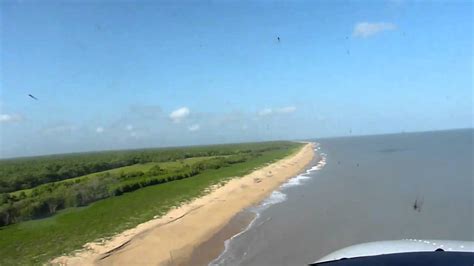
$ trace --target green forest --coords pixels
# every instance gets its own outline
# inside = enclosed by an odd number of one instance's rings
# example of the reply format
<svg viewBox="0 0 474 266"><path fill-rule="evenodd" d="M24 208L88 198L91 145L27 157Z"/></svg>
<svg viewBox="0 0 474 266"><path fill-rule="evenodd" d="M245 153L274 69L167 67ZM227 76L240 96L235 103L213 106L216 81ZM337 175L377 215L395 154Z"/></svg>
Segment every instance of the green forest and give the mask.
<svg viewBox="0 0 474 266"><path fill-rule="evenodd" d="M151 149L70 154L0 160L0 264L17 262L19 250L28 255L19 261L29 264L41 263L53 256L76 249L86 242L118 232L163 213L170 208L203 194L209 186L226 181L229 178L243 175L257 168L286 156L298 149L302 144L291 142L280 141L271 142ZM66 235L68 240L60 247L46 245L55 230L61 231L61 239ZM85 225L92 221L99 224L104 223L100 230L89 232ZM149 188L156 193L145 196ZM45 232L44 224L48 224L49 235ZM83 233L78 235L76 229L83 228ZM58 223L66 218L67 222ZM121 214L122 220L116 217ZM134 204L133 210L128 208Z"/></svg>

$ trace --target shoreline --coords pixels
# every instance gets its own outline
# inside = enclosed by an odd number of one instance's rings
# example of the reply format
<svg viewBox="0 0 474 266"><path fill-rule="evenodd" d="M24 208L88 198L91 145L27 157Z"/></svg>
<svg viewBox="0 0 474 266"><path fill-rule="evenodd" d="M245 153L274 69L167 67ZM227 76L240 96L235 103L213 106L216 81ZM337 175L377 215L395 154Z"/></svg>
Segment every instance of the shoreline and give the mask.
<svg viewBox="0 0 474 266"><path fill-rule="evenodd" d="M226 242L233 237L242 233L250 226L257 217L257 215L247 210L243 210L238 213L226 224L219 230L214 233L211 237L203 242L193 249L189 255L182 258L183 262L179 264L183 266L188 265L198 266L205 265L207 266L212 261L223 253L225 249Z"/></svg>
<svg viewBox="0 0 474 266"><path fill-rule="evenodd" d="M207 266L213 263L212 265L219 265L218 262L221 257L226 251L228 247L227 246L233 238L242 234L249 230L259 217L261 210L254 210L260 208L266 209L266 207L262 206L268 204L267 200L271 198L274 192L278 192L282 189L284 189L286 185L291 186L295 184L299 186L299 181L296 177L302 174L307 174L311 171L316 170L320 170L326 164L325 157L316 152L316 149L314 156L310 163L298 173L281 184L271 192L272 195L269 195L258 204L245 209L240 212L223 228L208 240L197 247L193 252L185 265L203 265ZM247 222L240 224L236 224L233 220L239 217L241 215L248 215L254 217ZM206 256L201 253L206 248L220 251L214 256ZM228 235L227 239L221 240L221 235ZM240 231L235 229L240 225ZM276 204L271 202L268 206ZM292 183L295 178L296 183ZM280 201L275 202L279 203Z"/></svg>
<svg viewBox="0 0 474 266"><path fill-rule="evenodd" d="M308 143L295 153L280 160L239 178L232 179L220 187L214 187L210 193L172 210L163 216L141 224L136 227L118 234L110 239L84 245L85 249L70 256L63 256L53 259L50 263L58 265L107 265L111 264L124 265L134 264L183 265L193 258L203 262L207 260L211 261L216 252L215 248L207 256L193 257L193 251L198 250L201 245L205 243L215 246L213 239L227 225L243 210L260 202L287 180L301 172L315 158L314 143ZM220 238L229 238L227 233L223 233ZM222 251L225 239L221 242L222 248L216 256ZM235 228L239 228L240 223L236 223Z"/></svg>

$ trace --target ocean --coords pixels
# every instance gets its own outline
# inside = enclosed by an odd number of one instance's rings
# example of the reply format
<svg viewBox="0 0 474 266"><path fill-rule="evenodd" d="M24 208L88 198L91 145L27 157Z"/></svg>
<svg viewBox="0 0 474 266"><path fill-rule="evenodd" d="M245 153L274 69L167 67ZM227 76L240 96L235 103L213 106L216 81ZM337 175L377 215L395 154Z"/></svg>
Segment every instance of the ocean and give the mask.
<svg viewBox="0 0 474 266"><path fill-rule="evenodd" d="M474 214L473 129L460 130L322 139L309 140L318 143L317 152L323 158L318 163L314 162L305 172L288 181L259 205L245 211L255 213L255 218L245 230L226 241L226 249L209 265L306 265L338 249L355 244L379 240L418 239L474 240Z"/></svg>

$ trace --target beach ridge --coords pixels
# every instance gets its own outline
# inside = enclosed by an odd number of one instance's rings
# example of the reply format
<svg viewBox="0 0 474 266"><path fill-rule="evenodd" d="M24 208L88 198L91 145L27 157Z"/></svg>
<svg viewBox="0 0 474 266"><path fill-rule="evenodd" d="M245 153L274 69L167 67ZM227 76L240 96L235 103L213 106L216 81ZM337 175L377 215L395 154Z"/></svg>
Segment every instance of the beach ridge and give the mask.
<svg viewBox="0 0 474 266"><path fill-rule="evenodd" d="M256 170L242 177L232 179L222 186L213 188L211 192L186 204L173 209L163 216L146 222L116 235L110 239L86 244L84 249L70 256L63 256L53 259L50 263L58 265L128 265L141 264L176 265L187 261L194 248L210 238L221 229L237 214L244 209L260 202L280 185L303 170L314 158L314 143L306 143L297 152L269 165Z"/></svg>

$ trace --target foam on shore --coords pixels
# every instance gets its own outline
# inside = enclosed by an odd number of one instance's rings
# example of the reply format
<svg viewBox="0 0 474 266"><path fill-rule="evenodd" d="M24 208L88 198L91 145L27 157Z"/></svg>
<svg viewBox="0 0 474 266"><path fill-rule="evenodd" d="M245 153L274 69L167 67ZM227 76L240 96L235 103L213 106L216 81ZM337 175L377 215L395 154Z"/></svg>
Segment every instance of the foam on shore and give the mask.
<svg viewBox="0 0 474 266"><path fill-rule="evenodd" d="M318 143L315 143L315 147L314 151L318 154L320 158L315 165L312 166L303 173L291 178L286 182L281 185L278 189L274 191L265 199L258 205L254 207L249 208L248 211L255 213L255 217L244 230L233 236L225 241L224 244L225 247L223 252L219 256L209 263L209 266L225 265L227 262L235 260L237 258L233 258L232 254L229 254L229 250L233 240L237 238L251 229L260 226L267 221L262 221L261 223L257 223L261 213L273 205L281 203L287 200L287 194L284 193L285 190L293 187L303 185L305 181L312 178L310 174L316 171L323 169L326 163L327 154L319 152L320 151L320 147Z"/></svg>

